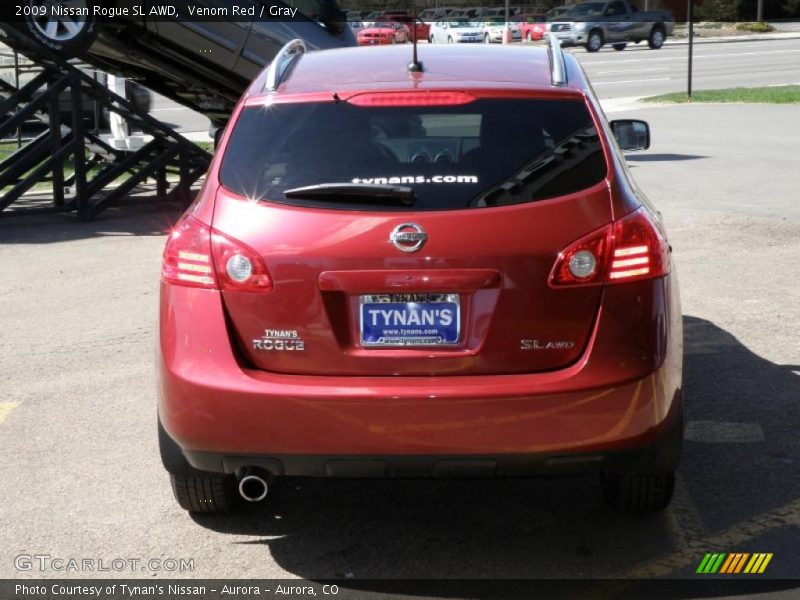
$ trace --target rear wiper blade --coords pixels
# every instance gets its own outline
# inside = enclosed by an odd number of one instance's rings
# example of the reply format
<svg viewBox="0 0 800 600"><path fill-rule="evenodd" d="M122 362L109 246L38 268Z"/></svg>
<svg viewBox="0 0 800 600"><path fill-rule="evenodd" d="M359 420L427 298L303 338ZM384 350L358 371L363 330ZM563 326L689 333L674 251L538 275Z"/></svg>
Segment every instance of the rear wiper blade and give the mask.
<svg viewBox="0 0 800 600"><path fill-rule="evenodd" d="M416 200L416 194L411 187L371 184L335 183L326 183L296 188L284 191L284 195L288 198L313 199L322 199L336 201L352 201L356 203L383 204L399 204L405 206L413 206Z"/></svg>

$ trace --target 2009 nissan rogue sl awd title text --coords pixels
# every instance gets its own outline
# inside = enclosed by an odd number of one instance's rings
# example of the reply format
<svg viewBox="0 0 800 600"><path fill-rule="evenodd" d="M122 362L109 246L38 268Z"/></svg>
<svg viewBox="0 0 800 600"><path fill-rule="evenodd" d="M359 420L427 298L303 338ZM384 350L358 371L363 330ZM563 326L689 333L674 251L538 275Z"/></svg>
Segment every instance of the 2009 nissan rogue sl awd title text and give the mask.
<svg viewBox="0 0 800 600"><path fill-rule="evenodd" d="M170 233L163 257L160 314L158 414L162 456L180 506L191 511L226 511L240 496L252 501L263 499L272 476L415 477L419 476L599 474L605 499L613 506L638 515L663 509L670 499L682 441L682 330L677 283L669 244L659 215L632 181L620 150L649 147L647 123L631 120L608 123L579 64L552 41L549 48L420 46L418 63L409 64L412 50L401 47L306 52L296 40L254 81L233 114L197 199Z"/></svg>

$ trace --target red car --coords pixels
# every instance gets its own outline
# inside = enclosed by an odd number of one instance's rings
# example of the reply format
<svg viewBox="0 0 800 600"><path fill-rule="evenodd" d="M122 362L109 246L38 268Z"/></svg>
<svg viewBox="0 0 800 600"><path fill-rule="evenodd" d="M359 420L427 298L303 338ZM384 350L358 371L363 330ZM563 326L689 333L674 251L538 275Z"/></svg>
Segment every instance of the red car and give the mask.
<svg viewBox="0 0 800 600"><path fill-rule="evenodd" d="M413 40L412 36L415 31L418 42L420 40L424 41L428 39L430 29L430 25L424 22L419 19L415 19L411 16L404 14L387 14L382 17L383 20L397 22L401 23L406 26L409 33L409 41Z"/></svg>
<svg viewBox="0 0 800 600"><path fill-rule="evenodd" d="M418 65L410 65L411 50L403 47L305 52L297 39L249 86L230 120L198 197L169 235L163 255L158 353L158 406L161 453L179 504L190 511L223 511L240 499L263 500L273 476L383 477L597 474L609 504L634 514L661 510L669 503L682 443L682 324L675 268L661 217L633 183L621 151L649 147L648 124L632 120L607 122L578 62L557 45L548 48L421 45Z"/></svg>
<svg viewBox="0 0 800 600"><path fill-rule="evenodd" d="M546 15L542 14L535 15L533 14L514 16L511 21L518 23L522 40L530 42L533 41L542 40L547 33L547 23Z"/></svg>
<svg viewBox="0 0 800 600"><path fill-rule="evenodd" d="M359 32L357 38L357 42L359 46L374 45L384 45L400 43L406 43L410 38L409 32L405 25L394 21L386 21L382 22L377 22L370 26L366 27Z"/></svg>

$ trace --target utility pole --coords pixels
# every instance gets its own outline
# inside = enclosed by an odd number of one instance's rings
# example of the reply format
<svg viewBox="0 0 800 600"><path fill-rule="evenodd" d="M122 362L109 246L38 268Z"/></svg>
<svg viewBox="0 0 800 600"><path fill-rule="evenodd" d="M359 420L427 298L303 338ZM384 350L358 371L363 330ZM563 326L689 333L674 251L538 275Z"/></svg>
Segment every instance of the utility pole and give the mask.
<svg viewBox="0 0 800 600"><path fill-rule="evenodd" d="M689 38L688 47L688 72L687 91L687 95L690 99L692 96L692 77L693 55L693 0L688 0L688 34Z"/></svg>
<svg viewBox="0 0 800 600"><path fill-rule="evenodd" d="M757 21L759 22L763 22L763 0L758 0L757 5Z"/></svg>
<svg viewBox="0 0 800 600"><path fill-rule="evenodd" d="M510 26L509 22L510 18L510 0L505 0L505 21L503 31L503 38L502 43L506 44L510 43Z"/></svg>

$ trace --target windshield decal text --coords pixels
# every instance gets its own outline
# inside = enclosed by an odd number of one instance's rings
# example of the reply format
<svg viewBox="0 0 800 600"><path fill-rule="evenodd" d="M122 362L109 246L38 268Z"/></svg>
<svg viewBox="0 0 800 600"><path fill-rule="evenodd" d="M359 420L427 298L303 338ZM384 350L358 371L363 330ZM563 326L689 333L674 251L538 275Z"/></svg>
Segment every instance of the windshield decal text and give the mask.
<svg viewBox="0 0 800 600"><path fill-rule="evenodd" d="M429 177L419 175L415 176L400 176L384 177L362 178L352 178L351 183L358 184L392 185L415 184L463 183L470 184L475 184L479 182L479 178L474 175L434 175Z"/></svg>

